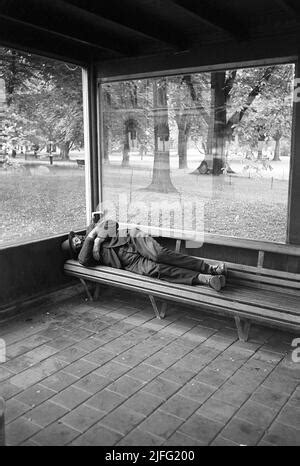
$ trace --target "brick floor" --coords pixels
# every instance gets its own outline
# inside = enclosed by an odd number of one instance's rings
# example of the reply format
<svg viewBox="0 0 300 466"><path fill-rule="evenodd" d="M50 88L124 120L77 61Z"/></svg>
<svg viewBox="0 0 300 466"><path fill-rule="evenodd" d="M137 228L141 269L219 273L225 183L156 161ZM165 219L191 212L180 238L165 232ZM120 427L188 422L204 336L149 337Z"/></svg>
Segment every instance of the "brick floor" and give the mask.
<svg viewBox="0 0 300 466"><path fill-rule="evenodd" d="M0 366L0 395L6 399L6 440L8 445L167 445L172 446L225 445L300 445L300 363L292 363L290 342L295 335L276 329L252 326L249 343L238 342L233 320L194 309L171 305L164 320L156 320L146 297L135 296L127 292L103 287L101 302L89 303L80 295L60 303L33 309L25 315L0 325L0 335L7 344L7 361Z"/></svg>

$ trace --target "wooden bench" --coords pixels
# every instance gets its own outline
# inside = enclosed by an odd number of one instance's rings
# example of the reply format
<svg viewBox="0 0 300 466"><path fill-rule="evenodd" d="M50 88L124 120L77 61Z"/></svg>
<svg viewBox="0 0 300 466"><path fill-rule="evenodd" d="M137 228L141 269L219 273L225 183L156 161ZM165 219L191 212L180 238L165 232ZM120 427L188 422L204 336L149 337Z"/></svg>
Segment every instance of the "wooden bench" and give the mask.
<svg viewBox="0 0 300 466"><path fill-rule="evenodd" d="M87 282L101 283L123 288L148 295L157 318L164 318L168 301L173 301L233 316L236 323L239 339L247 342L252 321L279 326L283 326L300 333L300 274L291 273L268 269L263 267L264 257L264 250L258 250L258 262L256 267L232 263L228 263L228 277L226 286L220 293L206 286L189 286L171 283L139 275L126 271L104 266L84 267L75 260L67 260L64 266L65 274L79 278L85 288L90 300L98 298L100 286L96 286L94 298L88 288ZM181 246L181 240L176 240L176 250L179 251ZM164 300L160 310L157 299ZM205 259L209 263L217 262ZM281 252L286 252L284 248Z"/></svg>

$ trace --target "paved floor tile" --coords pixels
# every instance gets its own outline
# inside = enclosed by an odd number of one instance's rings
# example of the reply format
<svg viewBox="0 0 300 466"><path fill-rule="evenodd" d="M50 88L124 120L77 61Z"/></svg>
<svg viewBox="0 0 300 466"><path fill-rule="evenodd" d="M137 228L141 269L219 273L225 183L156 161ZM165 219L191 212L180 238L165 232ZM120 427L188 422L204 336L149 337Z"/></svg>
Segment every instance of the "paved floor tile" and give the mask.
<svg viewBox="0 0 300 466"><path fill-rule="evenodd" d="M176 417L168 413L158 410L151 415L143 422L139 426L142 431L150 432L150 433L166 439L182 424L183 420Z"/></svg>
<svg viewBox="0 0 300 466"><path fill-rule="evenodd" d="M100 419L104 417L106 413L97 409L90 407L85 404L81 404L81 405L67 413L61 418L61 422L74 429L82 433L87 430L93 425L97 423Z"/></svg>
<svg viewBox="0 0 300 466"><path fill-rule="evenodd" d="M237 384L230 381L225 383L222 387L215 392L214 397L220 400L233 405L239 407L249 398L251 394L251 390L246 388L245 386L241 386Z"/></svg>
<svg viewBox="0 0 300 466"><path fill-rule="evenodd" d="M40 445L45 446L63 446L69 444L73 439L79 435L79 432L65 425L58 421L46 427L32 437L31 441L32 440Z"/></svg>
<svg viewBox="0 0 300 466"><path fill-rule="evenodd" d="M123 406L131 409L146 416L150 414L158 407L162 404L163 400L160 398L144 391L145 390L140 390L132 396L125 402Z"/></svg>
<svg viewBox="0 0 300 466"><path fill-rule="evenodd" d="M248 400L239 410L236 415L239 418L250 422L254 424L259 427L266 429L273 421L276 416L278 411L276 409L272 409L268 407L252 401L253 400Z"/></svg>
<svg viewBox="0 0 300 466"><path fill-rule="evenodd" d="M16 399L21 402L26 404L32 407L36 406L46 400L54 396L57 393L53 390L45 387L39 384L38 384L28 388L21 393L16 396Z"/></svg>
<svg viewBox="0 0 300 466"><path fill-rule="evenodd" d="M227 376L223 374L219 371L211 369L208 367L202 370L195 376L195 380L202 383L218 388L223 384L225 383L228 378Z"/></svg>
<svg viewBox="0 0 300 466"><path fill-rule="evenodd" d="M186 384L178 393L178 394L196 401L202 403L213 394L216 390L216 388L202 383L195 380L192 380L192 381Z"/></svg>
<svg viewBox="0 0 300 466"><path fill-rule="evenodd" d="M178 364L174 364L166 370L161 375L161 377L165 379L176 383L180 385L183 385L190 380L195 376L194 372L190 371L189 370L184 368L183 366Z"/></svg>
<svg viewBox="0 0 300 466"><path fill-rule="evenodd" d="M162 372L161 369L156 368L143 363L129 370L130 371L126 374L129 376L144 382L148 382L155 378L157 376Z"/></svg>
<svg viewBox="0 0 300 466"><path fill-rule="evenodd" d="M128 397L134 393L138 390L144 387L145 383L136 379L133 378L126 375L124 375L108 386L107 388L112 391L120 394L125 397Z"/></svg>
<svg viewBox="0 0 300 466"><path fill-rule="evenodd" d="M93 407L102 411L108 412L112 410L117 406L122 403L127 399L125 398L119 394L106 389L104 389L99 392L87 400L85 404L89 406Z"/></svg>
<svg viewBox="0 0 300 466"><path fill-rule="evenodd" d="M98 366L96 364L89 362L88 361L84 359L80 359L80 360L74 362L64 368L64 372L65 372L74 376L78 378L81 378L87 374L94 371Z"/></svg>
<svg viewBox="0 0 300 466"><path fill-rule="evenodd" d="M211 444L211 446L223 446L221 447L228 446L239 446L239 444L232 441L223 437L220 435L218 435Z"/></svg>
<svg viewBox="0 0 300 466"><path fill-rule="evenodd" d="M284 406L284 407L277 418L278 423L279 422L300 430L300 405L296 406L290 405L289 403Z"/></svg>
<svg viewBox="0 0 300 466"><path fill-rule="evenodd" d="M215 421L209 419L197 414L193 414L185 423L183 423L178 430L182 433L188 436L193 438L203 444L207 445L214 439L221 429L222 429L223 425Z"/></svg>
<svg viewBox="0 0 300 466"><path fill-rule="evenodd" d="M176 432L170 437L164 441L163 445L166 446L179 446L183 447L186 446L202 446L206 444L202 443L194 438L188 436L180 432Z"/></svg>
<svg viewBox="0 0 300 466"><path fill-rule="evenodd" d="M287 400L288 399L288 395L284 393L279 392L264 386L261 386L252 394L251 399L261 404L269 407L274 409L279 408L281 408Z"/></svg>
<svg viewBox="0 0 300 466"><path fill-rule="evenodd" d="M238 408L234 406L217 399L213 396L204 403L202 405L197 412L197 414L201 415L209 419L217 421L224 424L227 423L230 418L234 415Z"/></svg>
<svg viewBox="0 0 300 466"><path fill-rule="evenodd" d="M164 441L164 439L148 432L144 432L142 431L138 428L136 428L127 435L121 439L121 441L116 445L121 446L161 446Z"/></svg>
<svg viewBox="0 0 300 466"><path fill-rule="evenodd" d="M72 386L70 386L57 394L53 397L51 401L60 405L67 409L72 409L74 408L88 399L91 395L87 392L76 387Z"/></svg>
<svg viewBox="0 0 300 466"><path fill-rule="evenodd" d="M30 406L19 401L15 398L11 398L6 402L5 409L5 423L7 424L19 417L30 410Z"/></svg>
<svg viewBox="0 0 300 466"><path fill-rule="evenodd" d="M263 435L264 429L247 421L237 418L233 418L228 424L222 431L222 436L239 444L251 446L256 445Z"/></svg>
<svg viewBox="0 0 300 466"><path fill-rule="evenodd" d="M103 365L95 370L94 373L100 376L106 377L112 381L117 379L121 376L129 371L129 368L123 364L118 363L115 359L113 360L108 362Z"/></svg>
<svg viewBox="0 0 300 466"><path fill-rule="evenodd" d="M91 427L88 431L81 435L75 440L70 444L80 446L111 446L117 444L117 442L121 440L122 436L118 433L111 430L99 424L94 425L96 426Z"/></svg>
<svg viewBox="0 0 300 466"><path fill-rule="evenodd" d="M90 373L76 382L73 386L77 388L79 388L86 391L91 394L94 394L98 392L104 388L108 385L111 384L111 380L105 377L100 376L95 373Z"/></svg>
<svg viewBox="0 0 300 466"><path fill-rule="evenodd" d="M56 392L58 392L69 386L78 380L78 378L72 375L67 373L63 370L61 370L50 376L46 378L41 381L41 385L42 385Z"/></svg>
<svg viewBox="0 0 300 466"><path fill-rule="evenodd" d="M167 380L159 376L158 376L144 387L144 391L156 396L164 400L171 396L174 393L179 390L181 386L180 385L173 382Z"/></svg>
<svg viewBox="0 0 300 466"><path fill-rule="evenodd" d="M22 391L22 388L12 384L10 380L5 381L1 382L0 383L0 396L4 398L4 400L7 400L11 398L17 394Z"/></svg>
<svg viewBox="0 0 300 466"><path fill-rule="evenodd" d="M130 432L130 431L144 420L145 416L124 406L120 406L110 413L101 419L101 424L113 430L118 432L123 435L125 435Z"/></svg>
<svg viewBox="0 0 300 466"><path fill-rule="evenodd" d="M300 430L286 425L279 422L275 422L269 429L265 436L264 435L263 440L268 442L273 445L286 446L300 446Z"/></svg>
<svg viewBox="0 0 300 466"><path fill-rule="evenodd" d="M6 426L5 432L6 440L6 445L19 445L33 435L40 430L40 427L28 420L23 417L19 417L19 418L15 420Z"/></svg>
<svg viewBox="0 0 300 466"><path fill-rule="evenodd" d="M32 421L36 424L40 425L41 427L45 427L50 424L62 417L62 416L68 412L68 410L48 400L36 407L30 411L28 411L24 417L28 420Z"/></svg>
<svg viewBox="0 0 300 466"><path fill-rule="evenodd" d="M160 406L159 410L166 412L184 420L186 419L199 408L199 402L193 400L176 394L170 398Z"/></svg>

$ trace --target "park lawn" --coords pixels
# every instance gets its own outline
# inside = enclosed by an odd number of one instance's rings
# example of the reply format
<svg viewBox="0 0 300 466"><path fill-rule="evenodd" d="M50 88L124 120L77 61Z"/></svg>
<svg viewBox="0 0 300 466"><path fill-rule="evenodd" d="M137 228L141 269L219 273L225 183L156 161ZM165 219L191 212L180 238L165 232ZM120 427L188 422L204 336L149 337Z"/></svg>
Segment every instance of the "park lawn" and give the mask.
<svg viewBox="0 0 300 466"><path fill-rule="evenodd" d="M188 206L196 204L197 218L188 218L188 223L192 228L203 229L207 232L253 239L285 242L286 232L288 181L268 178L251 178L236 176L224 176L216 177L191 175L189 170L172 169L172 181L177 190L176 194L163 194L140 190L150 185L152 170L141 170L136 168L107 165L103 169L104 198L117 204L120 195L126 195L131 204L142 202L146 209L138 214L140 223L148 224L149 214L146 207L151 203L153 209L166 205L177 208L181 204ZM43 165L28 166L21 170L0 170L0 190L1 224L0 244L21 241L63 233L85 227L86 223L85 191L84 170L77 167L61 167L56 163L52 167ZM136 217L133 208L130 219L133 223ZM191 210L188 215L193 215Z"/></svg>
<svg viewBox="0 0 300 466"><path fill-rule="evenodd" d="M19 172L14 171L0 172L0 185L1 227L0 243L21 241L53 235L84 227L86 223L85 190L84 171L80 169L61 169L41 167Z"/></svg>

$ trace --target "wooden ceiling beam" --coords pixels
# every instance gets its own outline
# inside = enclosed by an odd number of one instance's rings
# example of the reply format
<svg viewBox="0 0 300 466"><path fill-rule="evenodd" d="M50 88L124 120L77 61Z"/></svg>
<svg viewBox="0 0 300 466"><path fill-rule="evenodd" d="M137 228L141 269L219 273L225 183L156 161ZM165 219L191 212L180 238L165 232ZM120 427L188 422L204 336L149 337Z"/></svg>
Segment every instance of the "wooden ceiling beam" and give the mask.
<svg viewBox="0 0 300 466"><path fill-rule="evenodd" d="M212 0L166 0L181 8L183 12L191 14L201 22L206 24L220 31L228 34L235 39L244 40L248 38L248 32L243 20L237 18L233 11L226 7L226 3L221 3L220 1Z"/></svg>
<svg viewBox="0 0 300 466"><path fill-rule="evenodd" d="M88 2L85 0L59 0L61 3L75 7L83 11L95 14L100 18L106 19L113 24L121 27L125 27L135 33L150 39L164 43L175 49L184 50L188 49L188 42L184 34L173 27L171 21L159 20L159 15L157 10L153 9L153 14L144 11L142 2L127 1L121 0L116 0L92 2ZM170 11L170 20L172 19Z"/></svg>
<svg viewBox="0 0 300 466"><path fill-rule="evenodd" d="M28 26L32 29L36 31L40 31L40 32L49 34L50 37L60 39L58 38L66 39L74 44L78 43L82 45L87 46L100 51L107 51L115 55L124 56L124 54L118 53L115 49L100 45L95 43L88 40L83 40L79 38L73 36L66 33L62 33L58 31L54 31L48 28L42 27L30 22L21 20L4 15L0 13L0 19L4 20L7 22L11 23L16 27L24 26Z"/></svg>
<svg viewBox="0 0 300 466"><path fill-rule="evenodd" d="M0 17L16 22L20 26L23 24L29 25L33 28L71 40L75 43L81 43L99 49L110 51L116 55L123 56L130 55L132 50L132 41L120 40L119 36L115 31L110 31L109 26L94 15L90 19L89 14L74 12L65 9L58 0L27 0L21 4L18 0L0 0Z"/></svg>

